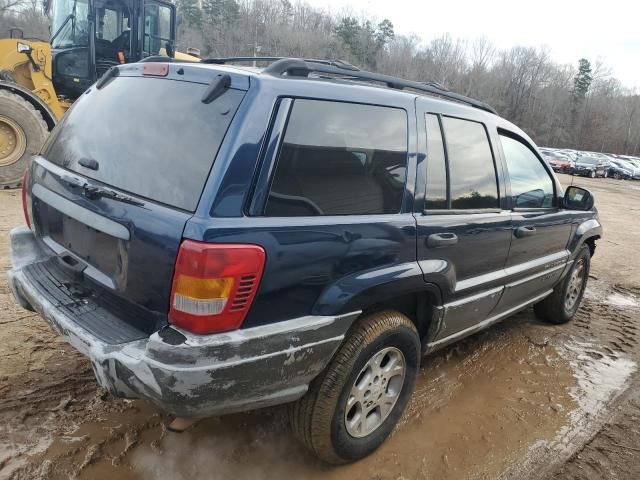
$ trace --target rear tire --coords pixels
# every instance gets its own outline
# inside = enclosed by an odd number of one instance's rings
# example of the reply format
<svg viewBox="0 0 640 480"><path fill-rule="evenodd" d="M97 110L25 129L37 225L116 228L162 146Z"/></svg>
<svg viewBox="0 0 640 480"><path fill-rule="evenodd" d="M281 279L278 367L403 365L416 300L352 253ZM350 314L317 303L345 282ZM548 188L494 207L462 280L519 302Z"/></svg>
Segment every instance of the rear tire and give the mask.
<svg viewBox="0 0 640 480"><path fill-rule="evenodd" d="M537 317L546 322L554 324L561 324L569 322L573 318L579 307L585 290L589 274L591 254L588 245L584 244L581 248L574 260L572 267L561 282L554 288L553 293L540 302L534 305L534 311Z"/></svg>
<svg viewBox="0 0 640 480"><path fill-rule="evenodd" d="M391 432L399 419L412 393L419 365L421 352L418 333L412 322L402 314L392 311L386 311L369 315L361 319L352 327L345 340L328 366L311 384L306 395L289 407L289 417L293 432L311 452L327 463L340 464L351 462L367 456L380 446Z"/></svg>
<svg viewBox="0 0 640 480"><path fill-rule="evenodd" d="M589 177L591 178L595 178L596 176L596 172L592 170L593 171L590 171Z"/></svg>
<svg viewBox="0 0 640 480"><path fill-rule="evenodd" d="M10 188L19 186L23 175L29 163L31 156L39 152L48 135L47 125L42 116L30 103L18 95L6 90L0 90L0 188Z"/></svg>

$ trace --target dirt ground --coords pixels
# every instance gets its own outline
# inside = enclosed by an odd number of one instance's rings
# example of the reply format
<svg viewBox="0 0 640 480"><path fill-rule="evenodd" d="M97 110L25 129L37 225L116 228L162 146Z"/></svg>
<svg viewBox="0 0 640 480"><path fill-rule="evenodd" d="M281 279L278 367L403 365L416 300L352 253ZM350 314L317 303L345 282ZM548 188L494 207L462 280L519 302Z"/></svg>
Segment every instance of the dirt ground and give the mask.
<svg viewBox="0 0 640 480"><path fill-rule="evenodd" d="M598 244L586 297L573 323L554 327L538 322L530 310L424 359L414 396L398 428L380 450L356 464L340 467L326 467L304 451L290 435L282 407L205 420L189 432L178 436L164 430L168 417L147 402L112 399L96 386L89 362L56 337L39 317L16 306L3 275L0 279L0 478L21 479L111 478L126 479L281 479L448 479L471 478L640 479L640 375L636 374L640 353L640 259L640 182L574 178L573 182L593 190L606 235ZM0 272L9 269L8 230L23 222L19 191L0 191ZM565 187L573 178L561 176Z"/></svg>

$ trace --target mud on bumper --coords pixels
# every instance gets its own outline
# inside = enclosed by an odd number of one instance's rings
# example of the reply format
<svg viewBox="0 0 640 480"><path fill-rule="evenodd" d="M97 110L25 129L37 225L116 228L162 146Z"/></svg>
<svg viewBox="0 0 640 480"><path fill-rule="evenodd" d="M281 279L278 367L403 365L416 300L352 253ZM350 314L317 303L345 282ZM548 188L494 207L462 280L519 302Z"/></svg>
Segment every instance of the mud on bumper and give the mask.
<svg viewBox="0 0 640 480"><path fill-rule="evenodd" d="M37 311L53 329L90 360L98 383L116 396L149 399L168 412L180 416L204 416L225 414L289 402L301 397L307 390L309 382L323 370L341 343L345 333L360 312L355 312L340 316L308 316L264 326L211 335L196 335L168 326L144 338L124 343L111 344L83 327L72 315L41 293L25 270L30 265L45 261L54 253L45 251L27 227L11 230L12 269L7 274L12 292L21 306Z"/></svg>

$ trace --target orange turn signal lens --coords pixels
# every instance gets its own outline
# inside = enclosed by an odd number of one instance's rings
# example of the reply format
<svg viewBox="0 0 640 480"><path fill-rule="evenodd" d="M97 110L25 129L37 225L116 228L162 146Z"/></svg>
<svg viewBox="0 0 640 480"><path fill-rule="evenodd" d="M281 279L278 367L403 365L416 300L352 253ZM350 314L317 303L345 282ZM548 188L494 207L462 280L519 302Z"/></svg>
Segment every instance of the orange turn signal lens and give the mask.
<svg viewBox="0 0 640 480"><path fill-rule="evenodd" d="M210 299L229 298L233 284L233 278L199 278L192 276L181 274L177 276L175 288L175 293L187 297L195 299Z"/></svg>

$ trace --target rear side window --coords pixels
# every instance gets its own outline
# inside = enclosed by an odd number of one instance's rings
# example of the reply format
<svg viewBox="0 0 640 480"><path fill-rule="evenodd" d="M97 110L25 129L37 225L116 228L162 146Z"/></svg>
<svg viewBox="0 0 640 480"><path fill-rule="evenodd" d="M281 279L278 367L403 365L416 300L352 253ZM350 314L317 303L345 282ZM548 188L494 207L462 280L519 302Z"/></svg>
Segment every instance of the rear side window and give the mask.
<svg viewBox="0 0 640 480"><path fill-rule="evenodd" d="M451 208L456 209L476 209L499 208L496 173L493 158L486 130L482 124L477 122L448 117L443 117L443 124L447 148L451 185Z"/></svg>
<svg viewBox="0 0 640 480"><path fill-rule="evenodd" d="M553 181L537 156L523 143L513 138L501 134L500 138L508 169L514 206L518 208L548 208L553 207L554 190Z"/></svg>
<svg viewBox="0 0 640 480"><path fill-rule="evenodd" d="M406 178L407 150L407 116L404 110L393 108L337 102L297 99L294 103L280 150L265 210L266 216L299 216L396 213L400 212Z"/></svg>
<svg viewBox="0 0 640 480"><path fill-rule="evenodd" d="M195 210L207 177L228 127L244 95L244 91L230 89L210 104L201 103L201 98L208 85L163 79L131 77L119 77L100 90L94 89L76 102L56 131L56 136L43 154L47 159L63 167L122 190L188 211ZM84 158L98 161L98 170L88 169L77 163Z"/></svg>

